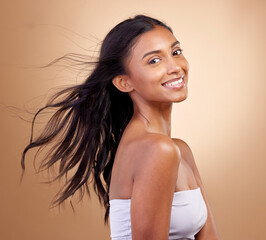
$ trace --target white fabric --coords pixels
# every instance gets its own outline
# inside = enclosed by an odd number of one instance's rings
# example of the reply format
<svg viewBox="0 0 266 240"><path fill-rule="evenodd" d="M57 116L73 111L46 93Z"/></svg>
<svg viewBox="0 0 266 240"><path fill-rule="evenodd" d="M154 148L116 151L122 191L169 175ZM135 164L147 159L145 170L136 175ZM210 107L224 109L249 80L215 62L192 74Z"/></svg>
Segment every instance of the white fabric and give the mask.
<svg viewBox="0 0 266 240"><path fill-rule="evenodd" d="M197 189L174 192L172 204L171 217L169 233L169 240L188 240L195 239L195 236L205 224L207 217L207 210L206 205L202 196L200 188ZM130 209L131 199L113 199L109 201L110 205L110 222L111 236L112 240L132 240L131 228L131 224Z"/></svg>

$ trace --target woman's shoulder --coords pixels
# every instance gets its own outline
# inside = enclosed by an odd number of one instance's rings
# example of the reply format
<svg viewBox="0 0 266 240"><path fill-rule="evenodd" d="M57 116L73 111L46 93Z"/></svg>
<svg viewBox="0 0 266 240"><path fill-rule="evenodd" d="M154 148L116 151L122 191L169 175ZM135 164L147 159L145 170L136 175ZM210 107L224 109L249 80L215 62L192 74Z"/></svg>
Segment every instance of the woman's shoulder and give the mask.
<svg viewBox="0 0 266 240"><path fill-rule="evenodd" d="M183 152L185 149L186 151L191 148L189 146L184 140L177 138L172 138L173 142L180 148L182 148Z"/></svg>
<svg viewBox="0 0 266 240"><path fill-rule="evenodd" d="M136 150L143 150L143 152L163 152L161 153L168 152L178 152L179 148L175 141L168 136L162 134L156 133L145 133L139 136L138 136L131 140L131 147L135 149Z"/></svg>
<svg viewBox="0 0 266 240"><path fill-rule="evenodd" d="M157 165L164 164L174 165L178 163L181 157L180 151L178 147L171 138L165 135L154 133L146 133L141 136L137 137L131 141L131 147L132 155L134 159L136 166L143 168L150 168L151 164L153 166Z"/></svg>
<svg viewBox="0 0 266 240"><path fill-rule="evenodd" d="M184 140L176 138L172 138L173 142L177 145L180 150L180 151L182 158L183 159L189 163L190 165L190 166L194 167L195 163L195 162L191 148L189 146Z"/></svg>

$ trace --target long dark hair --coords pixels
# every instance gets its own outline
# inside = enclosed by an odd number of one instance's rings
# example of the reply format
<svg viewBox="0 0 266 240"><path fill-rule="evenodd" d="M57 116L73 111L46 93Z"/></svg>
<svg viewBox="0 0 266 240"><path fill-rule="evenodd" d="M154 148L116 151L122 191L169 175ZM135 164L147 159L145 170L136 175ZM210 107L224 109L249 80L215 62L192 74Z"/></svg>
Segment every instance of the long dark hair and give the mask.
<svg viewBox="0 0 266 240"><path fill-rule="evenodd" d="M22 155L21 163L24 173L25 167L25 156L29 149L36 148L39 150L49 144L53 144L47 155L42 161L40 166L40 170L49 169L57 163L59 164L58 173L54 180L66 176L66 180L63 188L56 196L58 197L51 203L58 206L80 189L83 197L85 190L90 196L89 183L90 176L92 178L94 191L95 191L101 204L105 207L106 211L104 220L107 224L109 213L109 191L112 168L117 148L124 130L133 115L133 104L131 99L128 94L120 91L112 84L112 79L118 75L126 73L125 61L138 37L142 34L152 29L157 25L165 27L171 32L173 31L162 22L150 17L142 15L138 15L122 22L115 26L107 35L102 44L99 58L93 71L84 83L62 90L53 96L46 105L35 114L32 123L31 138ZM47 123L40 136L33 140L33 129L35 122L37 116L45 109L55 109L55 112ZM71 177L67 177L67 173L74 168L74 173Z"/></svg>

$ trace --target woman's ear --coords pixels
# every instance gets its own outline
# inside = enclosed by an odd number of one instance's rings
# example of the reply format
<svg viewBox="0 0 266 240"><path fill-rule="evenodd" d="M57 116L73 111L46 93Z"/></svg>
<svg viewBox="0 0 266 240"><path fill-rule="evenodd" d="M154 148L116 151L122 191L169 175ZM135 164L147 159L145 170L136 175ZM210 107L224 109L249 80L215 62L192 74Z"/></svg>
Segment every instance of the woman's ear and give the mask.
<svg viewBox="0 0 266 240"><path fill-rule="evenodd" d="M112 82L117 89L123 92L127 92L127 93L132 91L133 89L133 88L130 83L127 76L125 75L119 75L115 77L114 77L112 81Z"/></svg>

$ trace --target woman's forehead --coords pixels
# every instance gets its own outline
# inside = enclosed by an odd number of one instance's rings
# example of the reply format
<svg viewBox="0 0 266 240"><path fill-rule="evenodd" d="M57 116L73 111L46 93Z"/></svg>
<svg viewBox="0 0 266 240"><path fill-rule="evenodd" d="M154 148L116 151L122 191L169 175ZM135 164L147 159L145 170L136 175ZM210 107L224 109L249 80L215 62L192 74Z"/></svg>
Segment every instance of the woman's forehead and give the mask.
<svg viewBox="0 0 266 240"><path fill-rule="evenodd" d="M146 52L162 50L167 48L171 48L174 43L180 44L179 43L175 37L169 30L164 27L160 26L156 26L156 27L149 31L141 35L133 46L131 50L132 50L131 53L132 57L142 55L141 58L143 57Z"/></svg>

